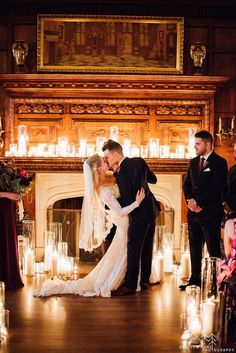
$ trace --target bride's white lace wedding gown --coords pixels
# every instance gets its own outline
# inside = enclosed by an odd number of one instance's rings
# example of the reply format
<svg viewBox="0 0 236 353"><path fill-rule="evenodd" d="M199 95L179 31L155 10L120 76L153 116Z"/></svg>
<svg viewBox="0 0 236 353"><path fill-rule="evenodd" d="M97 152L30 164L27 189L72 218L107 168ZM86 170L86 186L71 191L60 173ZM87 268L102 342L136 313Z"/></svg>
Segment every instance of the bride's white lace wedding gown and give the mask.
<svg viewBox="0 0 236 353"><path fill-rule="evenodd" d="M136 201L130 205L122 208L116 198L118 188L115 184L115 186L104 187L100 194L101 201L109 207L108 212L111 218L111 221L117 226L116 233L108 250L96 266L86 277L77 280L65 281L58 278L49 279L44 282L42 288L34 292L34 296L48 296L56 294L75 294L88 297L94 296L111 297L111 290L115 290L121 285L124 280L127 264L127 242L128 214L133 211L140 204Z"/></svg>

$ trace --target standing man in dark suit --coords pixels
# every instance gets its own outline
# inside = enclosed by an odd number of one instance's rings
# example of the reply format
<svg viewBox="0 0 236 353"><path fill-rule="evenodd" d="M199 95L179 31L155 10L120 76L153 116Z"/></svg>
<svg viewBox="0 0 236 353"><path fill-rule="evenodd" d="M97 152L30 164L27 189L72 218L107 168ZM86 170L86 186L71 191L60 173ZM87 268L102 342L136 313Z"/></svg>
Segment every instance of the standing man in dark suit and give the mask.
<svg viewBox="0 0 236 353"><path fill-rule="evenodd" d="M103 148L104 153L110 167L115 171L116 179L120 192L121 196L119 200L122 208L130 204L130 199L132 202L138 190L143 187L145 191L145 197L139 208L133 211L129 214L128 243L127 269L124 284L116 290L112 292L112 296L126 295L135 293L137 286L140 264L141 266L141 275L140 284L142 289L148 288L151 271L152 258L153 240L155 229L155 223L159 208L158 203L148 187L148 183L156 184L157 180L155 174L151 172L143 158L124 158L122 147L118 142L112 140L108 140L105 144Z"/></svg>
<svg viewBox="0 0 236 353"><path fill-rule="evenodd" d="M179 286L183 291L187 285L195 285L200 286L201 282L200 276L201 272L202 249L205 241L210 257L221 257L220 245L221 229L221 222L223 214L223 209L221 199L223 188L226 181L228 168L226 160L214 152L213 147L213 136L207 131L200 131L195 134L195 146L197 157L190 160L186 177L183 186L183 191L188 207L188 225L191 263L192 273L188 284Z"/></svg>

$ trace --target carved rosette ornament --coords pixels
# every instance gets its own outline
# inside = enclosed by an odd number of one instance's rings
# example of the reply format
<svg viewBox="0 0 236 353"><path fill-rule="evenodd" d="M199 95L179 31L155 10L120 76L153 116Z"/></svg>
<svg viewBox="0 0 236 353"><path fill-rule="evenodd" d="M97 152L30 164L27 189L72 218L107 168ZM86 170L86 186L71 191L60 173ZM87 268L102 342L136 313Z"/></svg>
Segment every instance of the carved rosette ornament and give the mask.
<svg viewBox="0 0 236 353"><path fill-rule="evenodd" d="M204 44L200 42L195 42L190 48L190 53L192 60L193 58L193 63L196 71L195 72L194 74L197 75L201 75L201 74L200 70L203 64L204 60L206 56L206 48Z"/></svg>

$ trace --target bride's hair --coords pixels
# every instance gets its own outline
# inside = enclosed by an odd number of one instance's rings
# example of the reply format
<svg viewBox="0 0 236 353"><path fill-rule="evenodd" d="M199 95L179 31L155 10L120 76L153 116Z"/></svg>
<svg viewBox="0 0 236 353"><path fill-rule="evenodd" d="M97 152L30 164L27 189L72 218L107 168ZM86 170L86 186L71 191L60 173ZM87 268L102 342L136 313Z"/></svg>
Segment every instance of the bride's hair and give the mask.
<svg viewBox="0 0 236 353"><path fill-rule="evenodd" d="M102 161L102 157L97 154L94 155L88 158L87 162L90 167L92 171L93 178L95 190L102 186L107 186L116 184L115 183L115 178L112 173L105 173L104 175L100 173L99 173L98 169L101 165Z"/></svg>

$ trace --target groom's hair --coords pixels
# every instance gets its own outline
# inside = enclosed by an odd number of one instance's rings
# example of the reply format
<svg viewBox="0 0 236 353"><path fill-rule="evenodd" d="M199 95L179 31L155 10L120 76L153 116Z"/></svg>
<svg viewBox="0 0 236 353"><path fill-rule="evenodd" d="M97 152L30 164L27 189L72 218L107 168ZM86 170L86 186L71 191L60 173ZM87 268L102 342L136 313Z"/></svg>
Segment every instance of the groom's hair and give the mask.
<svg viewBox="0 0 236 353"><path fill-rule="evenodd" d="M123 154L123 149L121 145L117 142L111 139L107 140L107 142L105 142L102 148L103 153L106 150L112 151L114 152L115 151L121 154Z"/></svg>
<svg viewBox="0 0 236 353"><path fill-rule="evenodd" d="M196 133L195 133L194 137L196 138L200 138L204 140L206 142L210 142L211 146L213 143L213 138L211 134L210 132L209 134L209 132L205 130L202 130L200 131Z"/></svg>

